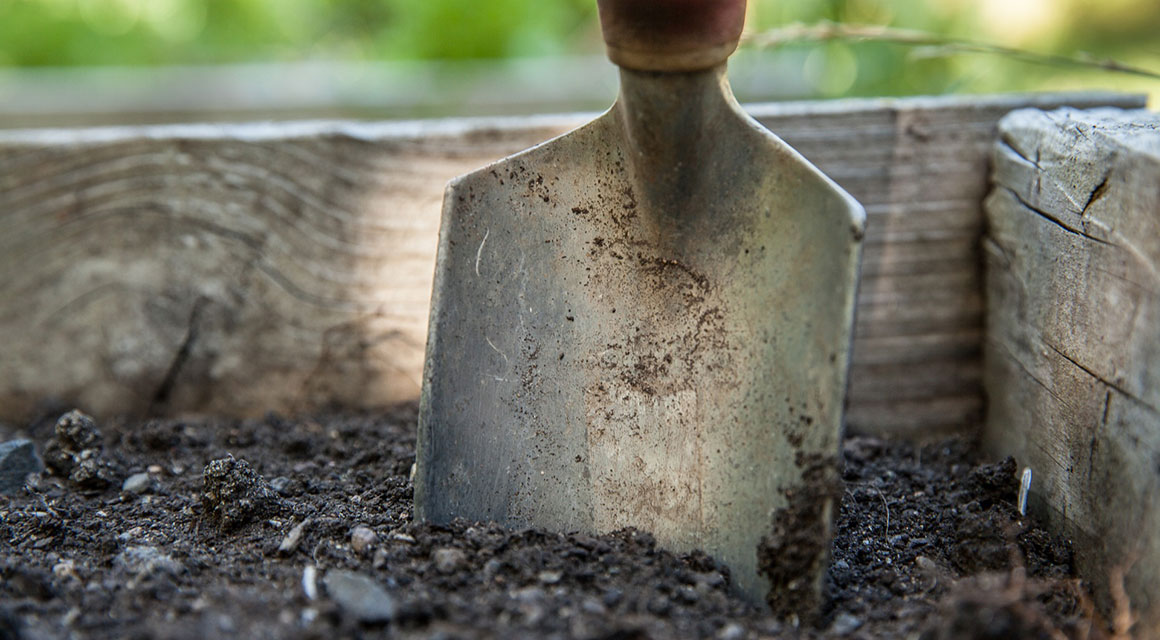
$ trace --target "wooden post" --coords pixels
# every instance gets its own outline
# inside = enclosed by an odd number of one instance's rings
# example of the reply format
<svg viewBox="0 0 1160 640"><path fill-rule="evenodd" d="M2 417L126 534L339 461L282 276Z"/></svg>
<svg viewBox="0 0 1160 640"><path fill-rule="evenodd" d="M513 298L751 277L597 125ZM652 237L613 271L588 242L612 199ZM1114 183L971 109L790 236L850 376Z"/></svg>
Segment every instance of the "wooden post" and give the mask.
<svg viewBox="0 0 1160 640"><path fill-rule="evenodd" d="M1033 471L1030 503L1075 541L1080 573L1097 585L1108 609L1128 607L1129 601L1114 601L1116 583L1123 580L1133 611L1143 614L1153 633L1160 632L1160 115L1143 111L1060 109L1052 112L1018 111L1000 121L1001 138L994 150L994 188L986 202L987 328L985 350L985 383L989 402L984 441L993 452L1013 455Z"/></svg>

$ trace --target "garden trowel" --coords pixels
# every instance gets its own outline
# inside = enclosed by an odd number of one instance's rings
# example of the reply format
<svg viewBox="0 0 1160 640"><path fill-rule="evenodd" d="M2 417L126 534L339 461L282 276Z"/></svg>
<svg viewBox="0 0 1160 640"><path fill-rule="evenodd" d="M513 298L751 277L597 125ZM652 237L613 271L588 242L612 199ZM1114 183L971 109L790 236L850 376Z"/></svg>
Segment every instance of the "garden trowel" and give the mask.
<svg viewBox="0 0 1160 640"><path fill-rule="evenodd" d="M573 132L453 180L446 191L436 267L419 424L415 497L417 518L438 523L458 517L595 534L630 527L652 532L660 546L677 551L702 549L730 566L733 583L753 600L767 599L779 613L807 615L815 608L828 553L864 211L850 196L739 108L726 81L725 61L737 44L744 20L745 0L599 0L600 17L609 56L620 68L621 92L612 109Z"/></svg>

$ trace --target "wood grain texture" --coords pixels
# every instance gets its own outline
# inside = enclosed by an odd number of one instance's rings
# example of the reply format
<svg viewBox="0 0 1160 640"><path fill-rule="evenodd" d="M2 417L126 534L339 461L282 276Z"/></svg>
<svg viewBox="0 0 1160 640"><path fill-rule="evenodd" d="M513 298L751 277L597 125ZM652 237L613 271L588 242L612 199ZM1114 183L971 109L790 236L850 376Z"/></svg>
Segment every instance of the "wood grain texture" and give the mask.
<svg viewBox="0 0 1160 640"><path fill-rule="evenodd" d="M591 116L574 116L381 124L329 123L0 132L0 345L0 419L20 420L49 399L99 414L209 412L229 415L302 411L326 406L373 407L417 396L441 198L446 180L575 127ZM982 314L979 251L989 143L999 117L1020 106L1140 106L1142 98L1112 94L847 101L751 106L752 113L844 186L867 207L868 225L850 388L849 423L862 432L932 435L964 428L980 418L982 407L979 367Z"/></svg>
<svg viewBox="0 0 1160 640"><path fill-rule="evenodd" d="M1043 95L848 101L780 106L768 116L754 109L760 120L831 176L865 206L868 217L848 401L848 424L857 432L931 438L973 428L982 419L981 346L983 312L980 240L983 228L981 204L988 187L989 154L999 118L1019 107L1053 108L1062 104L1142 106L1136 97L1100 95L1077 96Z"/></svg>
<svg viewBox="0 0 1160 640"><path fill-rule="evenodd" d="M1003 119L995 154L995 186L987 200L987 305L985 375L989 403L984 442L996 453L1011 454L1033 470L1032 503L1077 543L1079 568L1101 591L1110 609L1107 587L1117 570L1124 571L1131 604L1154 635L1160 634L1160 115L1143 111L1096 110L1018 111Z"/></svg>
<svg viewBox="0 0 1160 640"><path fill-rule="evenodd" d="M442 187L448 178L561 132L568 125L547 122L510 128L462 123L435 125L314 125L259 127L183 127L139 130L42 133L4 142L0 154L0 300L0 341L8 347L0 366L0 403L6 416L20 415L48 396L104 414L195 410L228 414L302 410L327 405L376 406L417 397Z"/></svg>

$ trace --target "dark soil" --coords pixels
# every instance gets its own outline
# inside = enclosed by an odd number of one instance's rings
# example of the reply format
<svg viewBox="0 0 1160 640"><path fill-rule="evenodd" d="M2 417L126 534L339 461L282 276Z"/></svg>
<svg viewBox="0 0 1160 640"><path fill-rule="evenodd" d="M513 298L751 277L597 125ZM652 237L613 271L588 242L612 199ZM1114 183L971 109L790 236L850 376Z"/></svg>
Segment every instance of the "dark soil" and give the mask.
<svg viewBox="0 0 1160 640"><path fill-rule="evenodd" d="M1017 486L1015 461L976 466L970 446L957 440L921 448L859 437L846 441L841 503L822 613L813 624L774 615L731 596L727 569L705 554L676 555L658 549L648 533L627 530L603 536L565 535L467 522L438 526L412 524L410 473L414 459L415 409L406 406L386 415L336 415L290 420L275 416L249 421L194 419L93 424L72 413L59 429L55 419L0 432L0 442L21 435L34 441L51 466L18 494L0 498L0 638L306 638L367 637L754 638L758 637L997 638L1099 637L1084 591L1073 577L1071 550L1014 510Z"/></svg>

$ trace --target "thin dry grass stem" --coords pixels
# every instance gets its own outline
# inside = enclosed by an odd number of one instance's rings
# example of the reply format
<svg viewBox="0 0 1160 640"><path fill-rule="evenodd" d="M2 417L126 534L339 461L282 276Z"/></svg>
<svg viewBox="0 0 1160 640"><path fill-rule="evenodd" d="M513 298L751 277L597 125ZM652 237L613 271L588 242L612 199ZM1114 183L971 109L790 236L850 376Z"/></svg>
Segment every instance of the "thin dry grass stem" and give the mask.
<svg viewBox="0 0 1160 640"><path fill-rule="evenodd" d="M1037 53L1020 49L962 39L951 38L923 31L875 25L847 24L825 21L812 24L796 23L760 32L745 34L742 43L759 48L772 48L796 43L841 41L852 42L882 42L922 48L922 55L928 57L943 57L966 53L996 55L1040 65L1084 68L1131 75L1160 80L1160 72L1126 64L1113 59L1100 59L1083 52L1070 55Z"/></svg>

